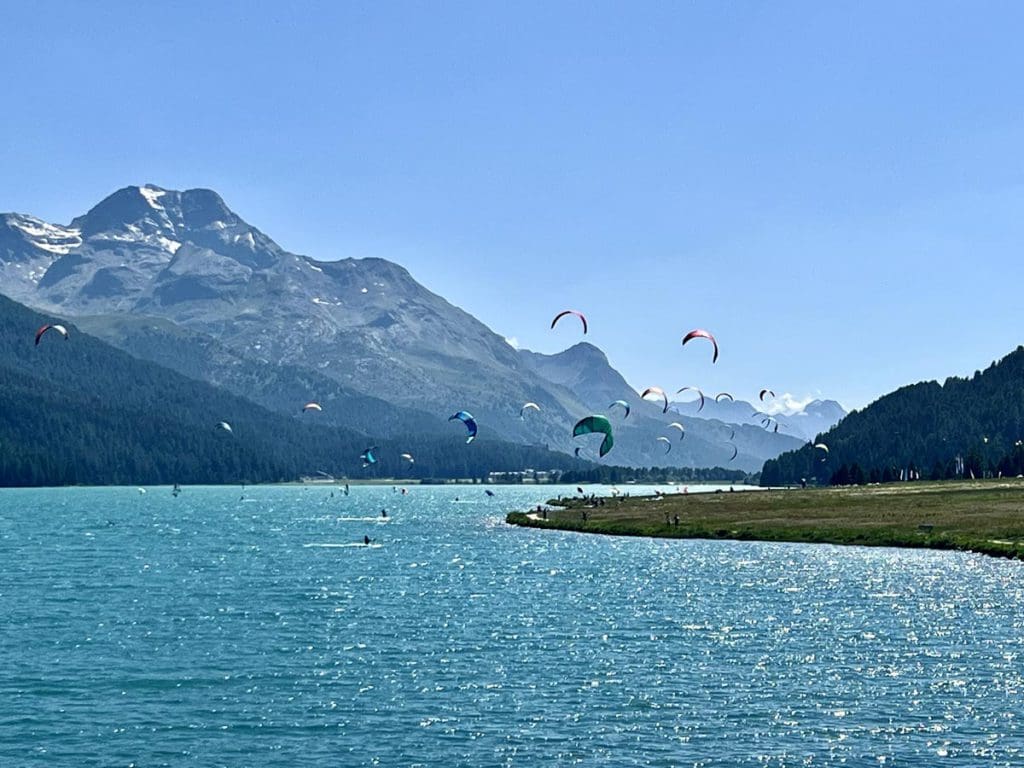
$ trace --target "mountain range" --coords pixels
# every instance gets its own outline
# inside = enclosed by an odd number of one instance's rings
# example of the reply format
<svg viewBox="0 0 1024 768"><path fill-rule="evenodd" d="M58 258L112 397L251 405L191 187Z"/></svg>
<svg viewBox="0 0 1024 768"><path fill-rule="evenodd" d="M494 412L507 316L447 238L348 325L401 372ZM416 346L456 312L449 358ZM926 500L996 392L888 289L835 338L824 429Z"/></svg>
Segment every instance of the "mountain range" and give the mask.
<svg viewBox="0 0 1024 768"><path fill-rule="evenodd" d="M772 416L771 428L778 424L780 434L785 434L807 441L813 440L815 436L830 429L846 415L845 409L835 400L814 399L799 409L778 409L769 397L768 403L754 403L743 400L731 400L724 397L717 401L712 396L705 396L704 407L698 410L696 398L690 401L671 403L670 409L682 415L688 416L699 413L704 419L713 419L732 424L748 424L760 427L765 416Z"/></svg>
<svg viewBox="0 0 1024 768"><path fill-rule="evenodd" d="M446 417L460 409L475 414L483 436L567 452L583 444L583 456L596 457L594 446L571 438L571 425L585 414L606 411L612 400L625 399L634 411L626 421L616 420L615 463L648 466L724 466L756 472L765 461L808 440L808 430L769 432L740 412L707 408L700 415L663 413L657 405L643 402L598 348L584 342L553 356L516 349L474 317L418 284L401 265L375 258L322 261L289 252L233 212L213 190L175 191L149 185L122 188L64 227L16 212L0 215L0 291L16 301L74 322L82 329L134 355L217 386L277 412L291 414L306 400L322 401L325 422L384 437L407 434L459 436ZM842 413L827 404L786 421L825 427ZM687 435L668 452L655 438L674 420L683 420ZM520 418L520 406L535 401L541 410Z"/></svg>

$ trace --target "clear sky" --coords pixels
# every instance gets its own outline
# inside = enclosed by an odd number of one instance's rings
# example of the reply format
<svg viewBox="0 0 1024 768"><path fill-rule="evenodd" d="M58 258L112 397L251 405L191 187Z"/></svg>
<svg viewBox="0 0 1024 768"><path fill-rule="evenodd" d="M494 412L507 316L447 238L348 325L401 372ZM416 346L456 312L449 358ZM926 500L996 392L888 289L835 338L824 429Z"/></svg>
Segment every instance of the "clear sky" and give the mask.
<svg viewBox="0 0 1024 768"><path fill-rule="evenodd" d="M421 282L526 347L552 353L578 340L578 328L547 329L556 310L573 306L589 314L592 340L636 387L695 385L751 397L763 386L799 397L820 394L857 407L906 382L974 372L1024 342L1024 168L1024 4L981 2L708 2L662 3L5 3L0 31L0 207L64 223L119 187L150 182L169 188L212 187L239 213L288 249L322 259L375 256L399 261ZM716 366L700 342L680 348L682 334L697 326L716 332L723 350Z"/></svg>

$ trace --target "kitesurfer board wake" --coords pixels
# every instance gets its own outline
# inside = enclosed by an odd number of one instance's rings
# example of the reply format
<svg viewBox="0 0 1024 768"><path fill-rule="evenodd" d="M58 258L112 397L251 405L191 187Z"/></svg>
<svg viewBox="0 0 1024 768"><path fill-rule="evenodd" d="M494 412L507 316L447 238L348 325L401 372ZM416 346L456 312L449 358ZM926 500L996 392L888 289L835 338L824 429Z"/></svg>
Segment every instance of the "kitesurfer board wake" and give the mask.
<svg viewBox="0 0 1024 768"><path fill-rule="evenodd" d="M372 542L368 544L360 542L351 542L347 543L307 543L302 546L305 548L320 548L329 549L352 548L382 548L382 544Z"/></svg>

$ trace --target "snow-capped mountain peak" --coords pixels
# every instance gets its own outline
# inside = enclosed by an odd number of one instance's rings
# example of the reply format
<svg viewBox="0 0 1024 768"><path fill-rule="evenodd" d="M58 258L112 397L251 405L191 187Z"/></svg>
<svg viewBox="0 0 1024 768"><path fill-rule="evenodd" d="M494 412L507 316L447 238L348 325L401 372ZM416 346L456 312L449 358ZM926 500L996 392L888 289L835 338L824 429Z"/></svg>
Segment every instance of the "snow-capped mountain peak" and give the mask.
<svg viewBox="0 0 1024 768"><path fill-rule="evenodd" d="M687 423L688 441L665 459L653 437L664 429L665 416L654 405L644 404L598 348L582 342L553 357L518 351L476 319L418 284L402 266L377 258L319 261L289 252L230 210L218 194L205 188L177 191L148 184L119 189L63 229L29 217L5 218L0 248L9 240L12 268L4 262L0 290L17 300L71 318L91 320L94 330L142 354L170 360L189 372L250 391L255 371L281 367L308 372L350 390L386 400L393 408L426 412L442 419L459 408L472 411L490 435L573 450L576 446L569 427L582 415L597 412L623 397L633 404L637 414L619 428L617 455L623 463L711 465L730 462L725 426L694 419ZM794 445L794 438L747 428L734 466L756 470L764 459ZM189 363L185 351L152 349L145 341L151 325L174 329L170 338L189 336L203 349L217 348L218 366L205 355L202 363ZM537 402L543 410L528 420L519 419L519 407L525 401ZM282 402L293 394L282 390L273 397Z"/></svg>
<svg viewBox="0 0 1024 768"><path fill-rule="evenodd" d="M82 243L81 232L76 227L64 227L52 224L28 215L14 213L0 214L0 230L6 229L20 234L24 242L46 252L57 255L64 255ZM4 253L0 252L0 258Z"/></svg>
<svg viewBox="0 0 1024 768"><path fill-rule="evenodd" d="M54 225L32 216L14 213L0 214L0 280L8 293L15 295L33 292L54 261L68 254L82 243L81 233L77 228Z"/></svg>
<svg viewBox="0 0 1024 768"><path fill-rule="evenodd" d="M139 192L147 201L151 207L157 210L162 210L163 208L159 201L167 192L161 188L149 184L139 187Z"/></svg>

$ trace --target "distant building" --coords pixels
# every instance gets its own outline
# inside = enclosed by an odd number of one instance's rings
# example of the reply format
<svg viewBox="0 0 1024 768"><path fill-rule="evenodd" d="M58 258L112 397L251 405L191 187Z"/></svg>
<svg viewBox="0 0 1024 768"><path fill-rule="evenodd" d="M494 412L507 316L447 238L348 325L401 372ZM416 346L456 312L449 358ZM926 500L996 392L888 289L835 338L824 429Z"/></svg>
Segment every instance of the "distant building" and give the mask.
<svg viewBox="0 0 1024 768"><path fill-rule="evenodd" d="M561 477L561 470L536 470L529 468L523 470L503 472L490 472L485 482L493 484L545 484L558 482Z"/></svg>

